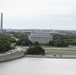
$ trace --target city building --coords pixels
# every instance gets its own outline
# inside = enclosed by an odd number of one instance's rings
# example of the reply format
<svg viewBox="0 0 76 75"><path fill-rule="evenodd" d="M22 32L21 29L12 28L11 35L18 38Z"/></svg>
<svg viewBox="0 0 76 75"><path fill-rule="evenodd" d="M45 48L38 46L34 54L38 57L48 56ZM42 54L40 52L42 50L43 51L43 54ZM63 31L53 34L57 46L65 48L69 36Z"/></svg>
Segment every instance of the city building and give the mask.
<svg viewBox="0 0 76 75"><path fill-rule="evenodd" d="M29 38L33 43L37 41L38 42L41 44L45 45L46 44L51 40L52 40L52 35L49 33L41 33L37 32L39 33L31 33L31 35L29 35Z"/></svg>

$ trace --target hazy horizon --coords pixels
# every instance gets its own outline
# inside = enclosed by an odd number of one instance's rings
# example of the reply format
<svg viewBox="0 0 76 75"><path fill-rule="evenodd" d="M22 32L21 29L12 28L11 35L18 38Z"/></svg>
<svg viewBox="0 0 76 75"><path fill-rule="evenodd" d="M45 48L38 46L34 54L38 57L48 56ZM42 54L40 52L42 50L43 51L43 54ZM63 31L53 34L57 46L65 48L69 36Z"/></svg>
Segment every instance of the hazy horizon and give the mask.
<svg viewBox="0 0 76 75"><path fill-rule="evenodd" d="M31 0L33 1L29 0L8 0L4 1L6 0L1 0L0 3L0 12L3 12L3 20L4 20L3 24L3 28L6 29L48 29L63 30L76 30L76 1L74 0Z"/></svg>
<svg viewBox="0 0 76 75"><path fill-rule="evenodd" d="M66 29L32 29L34 28L28 29L22 29L24 28L21 29L17 28L19 29L15 28L11 29L13 28L5 28L5 30L54 30L65 31L76 31L76 30Z"/></svg>

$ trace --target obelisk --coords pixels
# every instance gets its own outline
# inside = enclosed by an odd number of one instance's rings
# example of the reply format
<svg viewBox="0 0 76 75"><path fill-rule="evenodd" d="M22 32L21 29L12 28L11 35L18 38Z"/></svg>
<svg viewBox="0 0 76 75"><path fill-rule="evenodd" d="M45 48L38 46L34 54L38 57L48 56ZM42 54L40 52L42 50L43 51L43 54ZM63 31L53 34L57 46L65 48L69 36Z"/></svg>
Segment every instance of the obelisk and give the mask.
<svg viewBox="0 0 76 75"><path fill-rule="evenodd" d="M3 33L3 13L1 11L1 23L0 32Z"/></svg>

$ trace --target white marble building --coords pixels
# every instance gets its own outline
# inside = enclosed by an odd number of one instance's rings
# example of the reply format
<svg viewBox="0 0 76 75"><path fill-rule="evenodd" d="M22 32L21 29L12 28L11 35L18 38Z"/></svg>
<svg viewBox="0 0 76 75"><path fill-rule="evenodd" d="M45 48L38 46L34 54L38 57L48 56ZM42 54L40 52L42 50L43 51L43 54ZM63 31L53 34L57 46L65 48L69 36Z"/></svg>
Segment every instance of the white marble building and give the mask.
<svg viewBox="0 0 76 75"><path fill-rule="evenodd" d="M49 34L51 33L31 33L31 35L29 35L29 39L34 43L36 41L37 41L41 44L47 44L51 39L52 41L52 35Z"/></svg>

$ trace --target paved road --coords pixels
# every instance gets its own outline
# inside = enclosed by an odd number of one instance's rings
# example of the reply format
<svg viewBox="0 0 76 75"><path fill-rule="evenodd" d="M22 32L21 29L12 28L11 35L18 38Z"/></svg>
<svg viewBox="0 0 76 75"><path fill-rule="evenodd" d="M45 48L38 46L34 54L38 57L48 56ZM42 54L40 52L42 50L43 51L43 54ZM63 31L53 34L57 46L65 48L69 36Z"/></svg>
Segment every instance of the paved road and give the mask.
<svg viewBox="0 0 76 75"><path fill-rule="evenodd" d="M46 55L76 55L76 51L71 51L69 52L46 52Z"/></svg>
<svg viewBox="0 0 76 75"><path fill-rule="evenodd" d="M76 48L43 48L46 50L54 50L52 49L57 50L71 50L69 51L73 50L76 50Z"/></svg>

